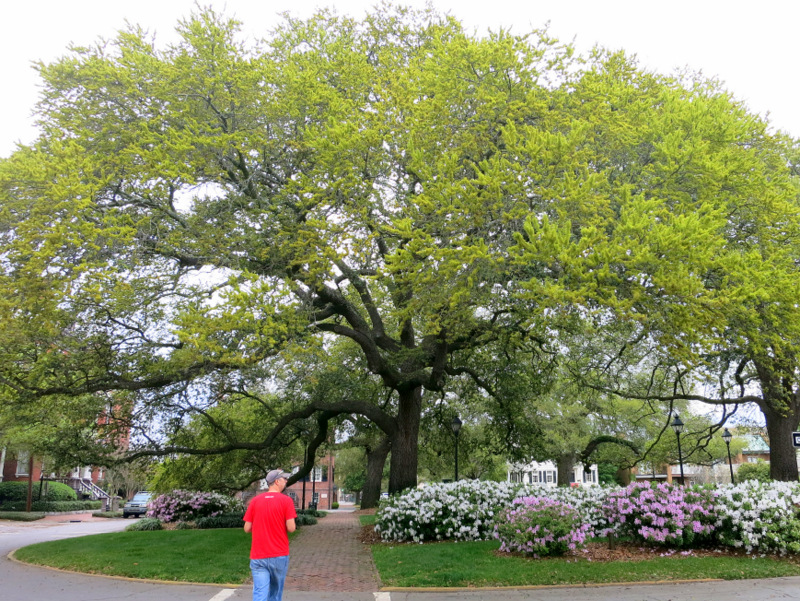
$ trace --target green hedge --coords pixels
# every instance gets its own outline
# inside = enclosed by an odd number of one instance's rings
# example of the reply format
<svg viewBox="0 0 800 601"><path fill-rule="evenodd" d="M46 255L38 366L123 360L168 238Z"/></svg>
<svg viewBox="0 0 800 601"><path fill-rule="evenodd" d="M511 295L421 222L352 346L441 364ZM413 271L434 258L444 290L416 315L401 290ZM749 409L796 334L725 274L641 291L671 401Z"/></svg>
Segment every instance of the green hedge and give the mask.
<svg viewBox="0 0 800 601"><path fill-rule="evenodd" d="M148 531L163 530L163 525L161 521L155 518L143 518L124 528L127 531Z"/></svg>
<svg viewBox="0 0 800 601"><path fill-rule="evenodd" d="M770 464L768 463L760 461L756 463L745 463L740 465L736 477L736 482L743 482L747 480L755 480L767 483L772 481L770 473Z"/></svg>
<svg viewBox="0 0 800 601"><path fill-rule="evenodd" d="M243 520L244 512L230 512L211 517L204 517L198 518L195 522L197 529L203 529L230 528L242 528L244 524Z"/></svg>
<svg viewBox="0 0 800 601"><path fill-rule="evenodd" d="M122 511L100 511L94 512L92 514L93 517L106 518L122 518L123 516Z"/></svg>
<svg viewBox="0 0 800 601"><path fill-rule="evenodd" d="M310 515L299 514L295 521L297 526L316 525L318 521L317 518Z"/></svg>
<svg viewBox="0 0 800 601"><path fill-rule="evenodd" d="M32 491L34 501L47 501L54 502L73 501L77 500L77 495L74 489L63 483L59 482L46 482L42 487L39 482L35 482ZM0 482L0 505L4 505L9 502L26 501L28 492L28 481L9 481L7 482ZM40 485L43 495L42 499L39 499L39 495Z"/></svg>
<svg viewBox="0 0 800 601"><path fill-rule="evenodd" d="M0 519L4 520L23 521L35 521L44 518L46 515L42 512L16 512L0 511Z"/></svg>
<svg viewBox="0 0 800 601"><path fill-rule="evenodd" d="M45 512L59 512L98 510L102 507L102 501L60 501L54 502L36 501L32 503L32 511ZM0 511L26 511L26 501L17 501L15 502L4 503L0 505Z"/></svg>
<svg viewBox="0 0 800 601"><path fill-rule="evenodd" d="M243 512L231 512L212 517L208 517L198 518L195 522L196 528L201 529L232 528L239 528L243 527ZM324 516L325 513L312 510L307 510L303 511L298 511L298 515L295 521L298 527L317 524L317 516Z"/></svg>

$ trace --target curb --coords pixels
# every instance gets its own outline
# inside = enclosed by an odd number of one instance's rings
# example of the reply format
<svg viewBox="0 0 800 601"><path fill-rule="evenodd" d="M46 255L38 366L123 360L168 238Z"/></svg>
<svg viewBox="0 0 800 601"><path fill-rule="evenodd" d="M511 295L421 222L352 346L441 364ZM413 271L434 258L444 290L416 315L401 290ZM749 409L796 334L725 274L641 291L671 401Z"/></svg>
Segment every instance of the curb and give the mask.
<svg viewBox="0 0 800 601"><path fill-rule="evenodd" d="M713 578L700 579L663 580L653 581L637 581L602 583L559 584L551 585L492 586L482 587L381 587L379 592L449 592L453 593L458 592L499 591L530 590L573 589L579 589L602 588L620 586L634 586L676 584L706 583L713 582L722 582L726 580Z"/></svg>

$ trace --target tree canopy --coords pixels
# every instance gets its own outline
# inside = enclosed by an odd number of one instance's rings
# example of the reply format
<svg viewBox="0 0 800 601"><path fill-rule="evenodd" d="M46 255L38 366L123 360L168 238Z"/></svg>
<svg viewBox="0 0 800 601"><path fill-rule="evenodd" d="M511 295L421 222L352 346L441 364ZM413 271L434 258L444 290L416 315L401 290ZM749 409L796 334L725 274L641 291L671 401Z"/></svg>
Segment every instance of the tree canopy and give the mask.
<svg viewBox="0 0 800 601"><path fill-rule="evenodd" d="M237 23L206 9L179 24L180 42L162 49L138 27L39 68L44 87L37 111L42 137L0 164L4 298L0 303L0 378L5 406L34 407L57 400L92 415L84 400L105 392L120 396L109 409L122 429L144 423L133 452L190 453L286 446L295 420L317 419L320 445L329 419L359 413L377 426L391 446L390 492L416 484L419 432L424 408L456 382L466 381L493 400L497 418L536 392L514 380L514 361L521 358L540 367L530 386L544 385L550 364L567 354L568 335L577 330L615 339L618 359L646 356L642 344L676 367L705 366L712 350L748 347L758 365L790 357L797 333L774 322L793 315L796 294L796 189L789 146L713 82L648 74L625 55L599 51L582 58L541 31L519 36L500 31L483 37L467 34L457 20L437 13L384 6L358 21L323 11L306 21L287 18L263 41L249 46L240 39ZM304 395L263 403L281 369L303 378L304 355L325 357L338 340L350 345L349 368L386 389L386 397ZM207 437L211 449L182 444L188 415L236 417L222 406L252 394L261 413L248 439ZM587 374L608 375L592 352L585 356Z"/></svg>

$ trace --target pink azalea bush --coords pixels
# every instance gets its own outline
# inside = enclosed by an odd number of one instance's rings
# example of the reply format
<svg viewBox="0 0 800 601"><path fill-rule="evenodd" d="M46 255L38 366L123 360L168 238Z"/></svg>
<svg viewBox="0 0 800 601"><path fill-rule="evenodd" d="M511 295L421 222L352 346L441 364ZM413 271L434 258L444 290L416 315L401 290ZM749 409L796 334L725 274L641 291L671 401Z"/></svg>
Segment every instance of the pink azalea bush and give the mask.
<svg viewBox="0 0 800 601"><path fill-rule="evenodd" d="M716 519L715 506L715 491L700 487L686 487L664 483L643 483L633 483L626 488L611 492L602 507L605 517L609 524L605 534L615 533L622 536L629 536L640 541L664 546L683 547L697 546L711 541Z"/></svg>
<svg viewBox="0 0 800 601"><path fill-rule="evenodd" d="M223 513L241 509L241 503L233 498L218 493L208 492L199 492L180 490L175 490L170 493L161 495L150 502L147 517L156 518L164 522L192 521L202 517L215 517Z"/></svg>
<svg viewBox="0 0 800 601"><path fill-rule="evenodd" d="M519 552L535 557L562 555L569 550L573 550L584 543L590 528L589 524L583 523L578 512L570 505L551 498L534 496L515 498L511 506L501 511L497 517L494 527L494 536L501 541L500 551Z"/></svg>

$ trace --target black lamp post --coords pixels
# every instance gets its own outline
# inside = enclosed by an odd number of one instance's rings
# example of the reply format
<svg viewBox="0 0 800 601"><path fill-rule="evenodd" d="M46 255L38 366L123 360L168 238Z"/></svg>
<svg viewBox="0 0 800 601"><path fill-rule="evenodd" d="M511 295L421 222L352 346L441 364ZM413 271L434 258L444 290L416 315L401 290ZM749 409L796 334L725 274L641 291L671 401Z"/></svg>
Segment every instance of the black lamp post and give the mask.
<svg viewBox="0 0 800 601"><path fill-rule="evenodd" d="M311 476L312 480L312 502L309 506L313 506L313 510L317 510L317 502L315 488L316 481L315 472L315 467L314 462L315 464L316 457L314 457L312 464Z"/></svg>
<svg viewBox="0 0 800 601"><path fill-rule="evenodd" d="M304 477L302 483L302 498L301 509L304 510L306 509L306 485L307 477ZM303 467L307 464L308 451L308 442L306 442L304 449Z"/></svg>
<svg viewBox="0 0 800 601"><path fill-rule="evenodd" d="M730 443L732 439L732 435L726 427L723 432L722 437L727 447L727 452L728 456L731 479L731 483L733 484L735 483L734 474L732 466L732 462L730 450Z"/></svg>
<svg viewBox="0 0 800 601"><path fill-rule="evenodd" d="M458 447L459 433L462 425L462 421L460 420L458 416L455 416L451 423L452 430L454 434L455 438L455 474L454 481L458 482Z"/></svg>
<svg viewBox="0 0 800 601"><path fill-rule="evenodd" d="M681 483L683 485L685 484L683 467L681 446L680 439L680 435L684 428L684 424L677 414L675 414L675 417L671 425L676 434L678 447L680 469Z"/></svg>

